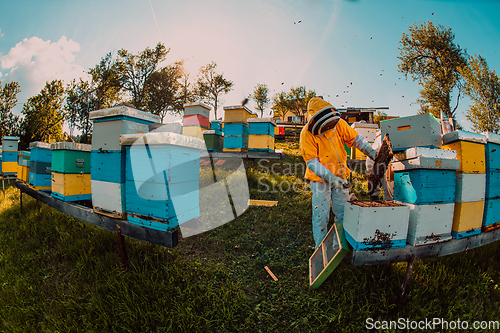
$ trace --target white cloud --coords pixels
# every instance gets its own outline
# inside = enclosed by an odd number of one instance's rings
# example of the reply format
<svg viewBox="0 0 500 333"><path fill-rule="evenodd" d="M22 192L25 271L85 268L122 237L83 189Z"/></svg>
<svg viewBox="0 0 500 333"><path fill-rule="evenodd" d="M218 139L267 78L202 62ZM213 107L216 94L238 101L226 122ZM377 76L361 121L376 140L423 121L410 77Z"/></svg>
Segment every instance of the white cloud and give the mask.
<svg viewBox="0 0 500 333"><path fill-rule="evenodd" d="M31 96L38 94L47 81L51 81L55 79L60 79L67 83L74 79L87 76L82 67L74 63L75 59L75 55L80 49L80 45L76 42L63 36L57 42L45 41L35 36L24 39L18 43L5 55L0 57L0 68L4 70L3 80L7 82L14 81L18 81L21 86L21 93L17 96L21 105Z"/></svg>

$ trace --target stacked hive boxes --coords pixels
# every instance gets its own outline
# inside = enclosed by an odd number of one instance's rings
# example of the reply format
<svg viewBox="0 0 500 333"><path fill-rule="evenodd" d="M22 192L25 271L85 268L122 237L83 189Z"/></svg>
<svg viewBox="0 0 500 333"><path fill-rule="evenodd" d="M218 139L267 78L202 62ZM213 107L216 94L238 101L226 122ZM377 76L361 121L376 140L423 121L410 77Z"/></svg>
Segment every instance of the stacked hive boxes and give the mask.
<svg viewBox="0 0 500 333"><path fill-rule="evenodd" d="M184 105L184 113L182 134L188 136L194 137L203 140L203 135L202 131L208 130L210 126L209 117L210 107L202 103L188 103Z"/></svg>
<svg viewBox="0 0 500 333"><path fill-rule="evenodd" d="M209 151L222 151L223 149L223 136L220 130L214 130L216 129L212 130L203 131L203 137L205 142L206 148Z"/></svg>
<svg viewBox="0 0 500 333"><path fill-rule="evenodd" d="M483 221L483 230L489 230L500 226L500 135L492 133L487 132L483 133L487 139L487 143L485 147L485 160L486 178L485 199L485 203Z"/></svg>
<svg viewBox="0 0 500 333"><path fill-rule="evenodd" d="M52 196L63 201L68 201L91 200L92 195L91 190L90 171L91 145L74 143L75 142L59 142L51 144L52 156L51 166L52 176L52 185L51 183Z"/></svg>
<svg viewBox="0 0 500 333"><path fill-rule="evenodd" d="M361 135L372 145L376 138L376 132L378 128L378 124L374 124L363 122L355 122L350 126L354 129ZM367 156L358 149L354 147L352 150L352 159L362 160L366 160Z"/></svg>
<svg viewBox="0 0 500 333"><path fill-rule="evenodd" d="M18 146L19 138L14 136L3 136L2 153L2 174L5 176L11 176L15 177L17 173Z"/></svg>
<svg viewBox="0 0 500 333"><path fill-rule="evenodd" d="M225 112L224 127L224 134L223 151L236 152L244 152L248 151L248 139L249 133L248 122L248 118L251 118L252 114L250 110L244 106L239 105L237 106L228 106L223 108Z"/></svg>
<svg viewBox="0 0 500 333"><path fill-rule="evenodd" d="M460 238L469 237L480 233L482 225L484 208L486 176L485 161L485 151L486 137L480 134L463 131L456 131L443 135L444 149L455 150L460 161L460 167L457 172L456 177L456 182L457 192L456 192L454 217L452 229L452 235L456 238Z"/></svg>
<svg viewBox="0 0 500 333"><path fill-rule="evenodd" d="M125 155L120 144L120 134L128 134L147 133L149 130L149 125L159 121L159 117L150 113L141 111L125 106L119 106L95 111L90 113L90 118L93 122L93 126L91 160L91 181L93 206L95 212L112 217L120 218L124 218L126 213L124 205L125 189Z"/></svg>
<svg viewBox="0 0 500 333"><path fill-rule="evenodd" d="M205 149L203 140L167 132L156 132L158 133L120 135L120 144L124 147L126 155L126 166L125 179L126 195L125 197L128 222L159 230L167 230L199 216L199 172L200 150Z"/></svg>
<svg viewBox="0 0 500 333"><path fill-rule="evenodd" d="M19 151L18 154L18 161L17 176L17 180L22 183L24 184L28 184L29 180L30 160L30 152L28 151Z"/></svg>
<svg viewBox="0 0 500 333"><path fill-rule="evenodd" d="M253 151L274 152L274 139L276 123L270 118L247 118L249 128L248 151Z"/></svg>
<svg viewBox="0 0 500 333"><path fill-rule="evenodd" d="M30 187L38 191L51 191L51 170L52 152L50 148L50 144L43 142L31 142L30 145L31 154L30 156L30 160L29 183Z"/></svg>
<svg viewBox="0 0 500 333"><path fill-rule="evenodd" d="M416 147L404 151L396 152L392 164L394 172L394 200L402 202L410 207L410 214L407 241L412 245L418 245L444 241L451 239L451 232L453 220L456 193L455 176L460 164L456 152L444 149L436 149L420 147Z"/></svg>

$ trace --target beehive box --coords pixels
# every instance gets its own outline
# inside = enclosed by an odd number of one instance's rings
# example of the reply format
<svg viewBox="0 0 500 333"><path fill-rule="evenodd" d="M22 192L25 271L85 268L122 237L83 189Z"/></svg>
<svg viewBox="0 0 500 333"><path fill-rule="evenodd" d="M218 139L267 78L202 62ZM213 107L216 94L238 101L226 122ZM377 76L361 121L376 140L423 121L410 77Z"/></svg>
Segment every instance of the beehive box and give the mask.
<svg viewBox="0 0 500 333"><path fill-rule="evenodd" d="M68 142L59 142L51 144L52 156L52 161L51 165L52 177L51 186L52 196L63 201L71 201L90 200L92 196L91 193L91 180L90 171L91 145Z"/></svg>
<svg viewBox="0 0 500 333"><path fill-rule="evenodd" d="M464 202L456 203L455 206L453 222L452 229L452 236L458 239L472 236L476 235L480 233L483 222L483 218L484 208L485 201L478 201L476 202Z"/></svg>
<svg viewBox="0 0 500 333"><path fill-rule="evenodd" d="M183 135L203 140L203 134L202 132L207 130L209 129L198 126L183 126L182 131L182 135Z"/></svg>
<svg viewBox="0 0 500 333"><path fill-rule="evenodd" d="M184 115L183 120L183 126L194 126L192 125L198 126L209 129L210 125L209 118L198 114L194 114L196 115Z"/></svg>
<svg viewBox="0 0 500 333"><path fill-rule="evenodd" d="M247 119L251 117L253 113L247 108L245 106L239 105L235 105L237 106L229 106L223 107L224 112L224 123L229 123L233 122L240 123L247 123ZM227 134L224 129L224 134L227 135Z"/></svg>
<svg viewBox="0 0 500 333"><path fill-rule="evenodd" d="M222 151L223 147L223 137L220 133L220 131L214 130L206 130L208 131L203 131L203 135L207 151Z"/></svg>
<svg viewBox="0 0 500 333"><path fill-rule="evenodd" d="M351 150L353 155L352 156L353 159L358 160L366 160L367 158L367 156L362 152L358 149L354 147Z"/></svg>
<svg viewBox="0 0 500 333"><path fill-rule="evenodd" d="M210 122L210 130L222 130L222 128L221 121L219 120L215 120Z"/></svg>
<svg viewBox="0 0 500 333"><path fill-rule="evenodd" d="M443 149L455 150L457 153L457 157L460 161L460 167L457 172L470 173L485 173L486 169L485 164L485 151L486 137L480 134L458 130L443 135Z"/></svg>
<svg viewBox="0 0 500 333"><path fill-rule="evenodd" d="M485 166L486 172L493 171L500 171L500 135L492 133L486 132L480 133L485 136L487 141L485 148Z"/></svg>
<svg viewBox="0 0 500 333"><path fill-rule="evenodd" d="M456 172L451 170L440 170L418 169L404 171L394 171L394 200L412 204L422 205L435 204L443 204L455 202L456 184Z"/></svg>
<svg viewBox="0 0 500 333"><path fill-rule="evenodd" d="M224 136L223 145L223 151L247 151L248 149L248 137L244 136Z"/></svg>
<svg viewBox="0 0 500 333"><path fill-rule="evenodd" d="M92 150L90 158L91 164L90 171L92 180L96 180L104 182L119 183L125 183L125 154L123 154L121 150L117 151L102 151L102 152Z"/></svg>
<svg viewBox="0 0 500 333"><path fill-rule="evenodd" d="M247 136L248 138L249 132L249 125L245 123L225 123L224 126L224 136L228 137L229 136Z"/></svg>
<svg viewBox="0 0 500 333"><path fill-rule="evenodd" d="M421 147L438 148L442 146L441 129L440 122L429 113L386 120L380 122L382 137L387 133L390 137L393 151L404 150L413 147Z"/></svg>
<svg viewBox="0 0 500 333"><path fill-rule="evenodd" d="M92 150L108 150L117 151L121 150L118 137L122 134L130 134L145 133L149 132L149 125L160 121L159 117L148 112L141 111L130 107L122 106L119 106L110 108L93 111L88 114L93 123L92 144Z"/></svg>
<svg viewBox="0 0 500 333"><path fill-rule="evenodd" d="M2 147L2 151L18 151L18 143L20 139L20 137L14 136L4 136L3 138Z"/></svg>
<svg viewBox="0 0 500 333"><path fill-rule="evenodd" d="M211 107L207 105L202 103L197 102L195 103L187 103L183 105L184 107L184 116L191 115L200 115L209 118L209 114L211 109Z"/></svg>
<svg viewBox="0 0 500 333"><path fill-rule="evenodd" d="M149 125L148 128L149 128L149 132L170 132L178 134L182 134L182 124L178 122L174 122L172 123L154 123Z"/></svg>
<svg viewBox="0 0 500 333"><path fill-rule="evenodd" d="M387 249L392 248L400 248L406 246L408 229L410 209L408 206L389 202L383 202L378 206L369 206L372 205L378 205L376 202L367 202L365 207L360 206L363 202L346 202L345 205L343 226L345 231L346 238L352 247L356 250Z"/></svg>
<svg viewBox="0 0 500 333"><path fill-rule="evenodd" d="M274 152L274 136L264 135L249 135L248 140L248 151Z"/></svg>
<svg viewBox="0 0 500 333"><path fill-rule="evenodd" d="M453 223L454 209L455 203L446 203L448 204L428 205L417 205L407 204L410 208L407 242L414 246L429 244L446 241L452 238L451 233L451 228Z"/></svg>
<svg viewBox="0 0 500 333"><path fill-rule="evenodd" d="M500 198L495 198L497 199L486 199L485 201L483 219L483 228L488 227L499 224L500 222Z"/></svg>
<svg viewBox="0 0 500 333"><path fill-rule="evenodd" d="M456 193L455 202L463 202L484 201L485 199L486 178L486 174L478 174L456 173Z"/></svg>
<svg viewBox="0 0 500 333"><path fill-rule="evenodd" d="M378 124L374 124L363 122L354 122L351 126L352 128L356 130L357 133L363 136L366 140L370 142L374 142L376 138L376 132L379 127Z"/></svg>
<svg viewBox="0 0 500 333"><path fill-rule="evenodd" d="M489 199L500 198L500 171L490 171L486 173L486 175L485 198Z"/></svg>
<svg viewBox="0 0 500 333"><path fill-rule="evenodd" d="M52 152L50 149L50 144L43 142L31 142L30 145L31 152L30 161L29 184L33 189L43 191L51 191L51 168Z"/></svg>
<svg viewBox="0 0 500 333"><path fill-rule="evenodd" d="M249 135L266 135L273 136L274 138L276 124L271 118L249 118L248 121L249 131Z"/></svg>
<svg viewBox="0 0 500 333"><path fill-rule="evenodd" d="M52 184L51 186L52 196L62 201L66 202L71 201L90 200L92 199L91 188L91 181L89 173L73 174L67 174L52 172Z"/></svg>
<svg viewBox="0 0 500 333"><path fill-rule="evenodd" d="M17 162L6 162L2 161L2 174L11 176L10 175L14 176L17 175L17 166L18 168Z"/></svg>
<svg viewBox="0 0 500 333"><path fill-rule="evenodd" d="M18 161L18 151L3 151L2 154L2 162L15 162L17 165Z"/></svg>
<svg viewBox="0 0 500 333"><path fill-rule="evenodd" d="M71 142L59 142L51 144L52 156L51 171L54 172L66 174L74 174L81 173L90 174L91 164L90 166L91 149L91 145Z"/></svg>
<svg viewBox="0 0 500 333"><path fill-rule="evenodd" d="M406 150L394 152L394 160L397 161L413 159L420 157L439 159L457 159L457 152L452 150L442 149L438 149L422 147L413 147Z"/></svg>
<svg viewBox="0 0 500 333"><path fill-rule="evenodd" d="M393 160L392 165L394 171L399 171L417 169L425 169L448 170L455 170L459 169L460 165L460 161L457 159L446 158L424 157L416 157L411 159L401 160Z"/></svg>
<svg viewBox="0 0 500 333"><path fill-rule="evenodd" d="M110 217L115 218L126 219L125 194L125 183L112 182L108 181L102 181L91 179L92 196L92 200L94 212Z"/></svg>
<svg viewBox="0 0 500 333"><path fill-rule="evenodd" d="M202 140L172 133L161 132L142 135L120 135L120 141L126 152L125 195L125 204L128 222L159 230L167 230L199 216L199 171L200 151L206 146Z"/></svg>
<svg viewBox="0 0 500 333"><path fill-rule="evenodd" d="M18 154L18 162L17 175L17 179L19 182L27 184L29 181L30 156L30 151L19 151Z"/></svg>

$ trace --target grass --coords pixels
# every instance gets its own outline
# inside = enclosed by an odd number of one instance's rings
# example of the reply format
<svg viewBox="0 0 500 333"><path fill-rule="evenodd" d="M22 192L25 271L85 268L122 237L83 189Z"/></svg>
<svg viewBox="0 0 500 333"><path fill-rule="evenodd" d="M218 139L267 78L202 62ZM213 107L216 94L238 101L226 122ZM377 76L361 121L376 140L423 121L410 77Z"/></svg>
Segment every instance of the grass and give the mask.
<svg viewBox="0 0 500 333"><path fill-rule="evenodd" d="M309 290L308 260L312 252L310 192L302 181L302 174L289 173L290 165L303 163L294 144L282 144L289 156L270 172L271 163L249 166L250 197L254 199L279 200L277 207L251 207L235 220L207 232L180 240L177 248L169 249L126 238L130 268L122 267L116 235L69 217L25 195L23 199L23 212L19 207L19 192L14 188L8 188L5 198L0 194L0 332L308 332L365 331L366 319L394 321L403 318L416 321L435 318L447 320L492 321L499 320L500 298L500 241L456 255L415 262L406 293L401 302L397 302L407 263L399 263L375 266L354 266L344 260L318 290ZM281 191L278 185L287 182L295 183L295 190ZM263 266L268 266L279 280L275 283ZM262 189L274 182L276 191Z"/></svg>

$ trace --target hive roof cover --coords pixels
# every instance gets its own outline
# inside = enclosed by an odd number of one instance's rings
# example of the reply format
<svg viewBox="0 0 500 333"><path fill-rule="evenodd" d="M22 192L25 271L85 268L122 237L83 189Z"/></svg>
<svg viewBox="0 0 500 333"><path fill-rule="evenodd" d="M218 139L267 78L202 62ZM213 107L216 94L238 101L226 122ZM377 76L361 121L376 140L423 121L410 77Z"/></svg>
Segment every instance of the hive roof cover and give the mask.
<svg viewBox="0 0 500 333"><path fill-rule="evenodd" d="M322 242L315 251L309 260L310 280L310 288L315 289L321 285L340 263L347 253L349 249L349 246L346 240L343 227L339 222L335 222L333 226L329 231Z"/></svg>

